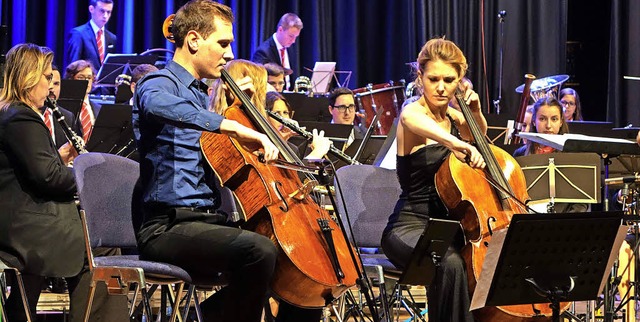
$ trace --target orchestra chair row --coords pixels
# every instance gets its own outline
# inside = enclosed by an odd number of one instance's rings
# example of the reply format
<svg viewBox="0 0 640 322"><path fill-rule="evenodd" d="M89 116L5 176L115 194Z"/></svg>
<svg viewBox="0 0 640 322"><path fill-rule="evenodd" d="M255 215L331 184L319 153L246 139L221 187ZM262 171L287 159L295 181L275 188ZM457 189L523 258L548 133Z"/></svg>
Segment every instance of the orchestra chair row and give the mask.
<svg viewBox="0 0 640 322"><path fill-rule="evenodd" d="M137 244L132 215L134 188L139 177L139 165L136 161L112 154L91 152L78 156L74 161L74 171L77 184L81 210L81 217L85 231L86 246L92 278L90 296L86 311L90 312L97 282L106 282L110 294L127 294L132 286L134 290L134 295L130 305L129 315L132 316L139 311L146 315L147 321L155 320L151 309L150 300L153 291L160 285L163 292L161 298L168 300L171 311L170 322L186 320L192 298L198 321L203 321L198 299L195 295L196 286L204 285L183 269L175 265L154 261L141 260L138 255L126 255L93 257L92 248L99 247L114 247L128 249L137 249ZM159 315L161 321L166 321L167 303L162 301ZM138 293L142 294L141 307L137 311L135 305ZM206 283L206 288L225 285L221 278L219 283ZM179 299L186 284L188 291L183 301ZM181 301L184 302L183 315L178 315ZM174 293L172 289L173 284L178 290ZM86 312L85 322L90 318Z"/></svg>
<svg viewBox="0 0 640 322"><path fill-rule="evenodd" d="M375 272L382 270L384 274L371 274L372 284L380 289L380 307L379 312L381 321L393 321L392 313L396 312L395 320L399 320L400 304L411 316L413 321L419 320L423 321L422 312L418 307L414 298L408 290L410 286L394 284L392 296L387 298L386 287L387 281L397 282L403 271L392 264L382 250L381 245L381 238L389 217L393 212L401 190L395 170L383 168L371 165L349 165L337 169L334 179L336 198L337 210L344 224L350 223L352 233L351 240L360 251L363 266ZM404 296L406 290L408 297ZM393 310L394 303L397 307Z"/></svg>

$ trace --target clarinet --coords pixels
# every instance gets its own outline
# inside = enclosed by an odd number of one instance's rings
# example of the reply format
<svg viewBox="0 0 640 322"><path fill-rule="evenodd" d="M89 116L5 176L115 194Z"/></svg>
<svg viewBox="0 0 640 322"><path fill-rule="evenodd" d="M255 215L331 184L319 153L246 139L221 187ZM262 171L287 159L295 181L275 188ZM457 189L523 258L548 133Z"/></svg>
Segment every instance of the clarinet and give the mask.
<svg viewBox="0 0 640 322"><path fill-rule="evenodd" d="M74 132L70 126L66 123L64 115L60 111L56 103L56 101L48 97L47 97L45 101L45 106L51 109L54 117L61 127L64 133L68 140L73 146L79 154L83 154L88 152L84 146L84 142L82 138Z"/></svg>
<svg viewBox="0 0 640 322"><path fill-rule="evenodd" d="M282 124L308 140L313 140L313 134L296 125L292 122L271 111L267 111L267 114ZM353 159L331 144L329 151L330 153L346 163L350 165L356 164L360 164L357 160Z"/></svg>

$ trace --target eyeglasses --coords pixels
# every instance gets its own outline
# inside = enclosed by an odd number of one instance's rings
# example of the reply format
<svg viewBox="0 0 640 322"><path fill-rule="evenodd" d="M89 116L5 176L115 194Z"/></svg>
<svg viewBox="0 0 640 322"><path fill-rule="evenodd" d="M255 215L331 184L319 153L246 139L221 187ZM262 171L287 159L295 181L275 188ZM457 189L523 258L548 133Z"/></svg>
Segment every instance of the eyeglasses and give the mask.
<svg viewBox="0 0 640 322"><path fill-rule="evenodd" d="M339 112L344 113L348 110L351 112L354 112L355 110L355 105L353 104L349 104L351 105L337 105L333 107L339 110Z"/></svg>
<svg viewBox="0 0 640 322"><path fill-rule="evenodd" d="M53 83L52 82L54 75L52 72L51 74L47 75L43 74L43 75L49 83Z"/></svg>
<svg viewBox="0 0 640 322"><path fill-rule="evenodd" d="M76 75L74 78L77 80L85 80L92 81L94 77L91 75Z"/></svg>
<svg viewBox="0 0 640 322"><path fill-rule="evenodd" d="M280 86L284 86L285 84L285 82L283 81L270 81L267 83L275 87Z"/></svg>
<svg viewBox="0 0 640 322"><path fill-rule="evenodd" d="M571 102L562 100L561 99L560 104L564 106L565 105L572 106L576 106L576 103L575 102Z"/></svg>

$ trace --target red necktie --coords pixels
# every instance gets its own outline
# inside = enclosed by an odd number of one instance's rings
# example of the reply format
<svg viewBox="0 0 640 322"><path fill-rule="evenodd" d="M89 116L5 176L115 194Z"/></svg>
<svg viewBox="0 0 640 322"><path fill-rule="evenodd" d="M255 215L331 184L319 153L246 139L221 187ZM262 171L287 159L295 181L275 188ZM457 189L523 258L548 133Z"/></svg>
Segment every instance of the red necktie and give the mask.
<svg viewBox="0 0 640 322"><path fill-rule="evenodd" d="M286 49L284 47L280 49L281 66L284 68L285 66L285 51Z"/></svg>
<svg viewBox="0 0 640 322"><path fill-rule="evenodd" d="M80 118L83 134L83 140L86 142L84 143L88 142L90 136L92 131L92 127L91 116L88 110L91 107L87 104L85 103L84 102L81 110L80 113Z"/></svg>
<svg viewBox="0 0 640 322"><path fill-rule="evenodd" d="M44 113L44 122L47 127L49 130L51 136L53 137L54 133L54 130L52 121L52 117L51 112L49 108L45 108Z"/></svg>
<svg viewBox="0 0 640 322"><path fill-rule="evenodd" d="M103 62L105 53L104 52L104 46L102 40L102 33L103 33L102 29L99 29L96 36L96 40L101 63Z"/></svg>

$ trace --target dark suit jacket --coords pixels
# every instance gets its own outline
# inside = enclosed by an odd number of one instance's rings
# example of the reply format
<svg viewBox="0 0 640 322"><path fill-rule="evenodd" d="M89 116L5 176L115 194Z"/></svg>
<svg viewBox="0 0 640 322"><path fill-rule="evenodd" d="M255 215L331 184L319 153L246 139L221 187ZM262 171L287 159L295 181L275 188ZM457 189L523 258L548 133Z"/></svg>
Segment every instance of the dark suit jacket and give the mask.
<svg viewBox="0 0 640 322"><path fill-rule="evenodd" d="M66 66L72 62L82 59L91 62L95 69L99 70L102 64L100 61L97 44L93 30L89 22L85 24L74 28L70 31L65 52L66 54ZM105 58L108 53L117 53L116 44L117 36L104 28L105 42Z"/></svg>
<svg viewBox="0 0 640 322"><path fill-rule="evenodd" d="M83 232L74 198L76 186L72 170L64 165L53 143L49 138L49 131L38 113L22 103L14 103L0 113L0 258L30 274L45 276L74 276L82 269L85 256Z"/></svg>
<svg viewBox="0 0 640 322"><path fill-rule="evenodd" d="M262 64L269 63L274 63L278 65L282 66L280 55L275 42L272 35L261 44L253 54L251 61ZM290 81L292 85L295 81L296 77L295 69L297 65L297 58L292 47L291 47L287 49L287 51L291 68L294 72L294 73L290 75Z"/></svg>

